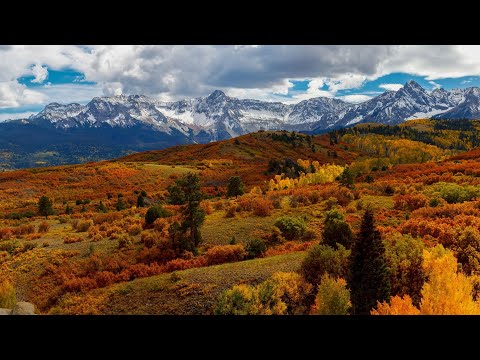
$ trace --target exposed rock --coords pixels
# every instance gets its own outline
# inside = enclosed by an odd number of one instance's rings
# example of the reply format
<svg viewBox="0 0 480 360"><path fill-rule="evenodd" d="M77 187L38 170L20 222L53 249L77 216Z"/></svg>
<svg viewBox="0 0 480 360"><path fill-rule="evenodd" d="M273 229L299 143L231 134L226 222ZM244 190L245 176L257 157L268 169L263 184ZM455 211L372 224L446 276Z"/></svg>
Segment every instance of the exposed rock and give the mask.
<svg viewBox="0 0 480 360"><path fill-rule="evenodd" d="M32 304L28 302L18 302L13 309L11 313L13 315L35 315L35 306Z"/></svg>
<svg viewBox="0 0 480 360"><path fill-rule="evenodd" d="M12 310L10 309L0 308L0 315L11 315Z"/></svg>

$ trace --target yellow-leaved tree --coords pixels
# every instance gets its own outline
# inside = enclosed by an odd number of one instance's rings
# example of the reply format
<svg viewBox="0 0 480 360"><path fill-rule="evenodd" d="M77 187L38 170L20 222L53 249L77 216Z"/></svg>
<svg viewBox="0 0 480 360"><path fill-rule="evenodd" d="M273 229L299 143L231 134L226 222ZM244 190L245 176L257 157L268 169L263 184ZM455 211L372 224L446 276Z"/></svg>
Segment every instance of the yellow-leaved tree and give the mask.
<svg viewBox="0 0 480 360"><path fill-rule="evenodd" d="M422 300L420 306L421 313L428 315L439 315L446 314L450 315L471 314L480 314L480 307L478 303L474 301L472 296L473 288L472 280L461 272L457 272L457 261L452 252L443 248L443 246L439 245L429 251L424 251L424 269L429 279L422 289Z"/></svg>
<svg viewBox="0 0 480 360"><path fill-rule="evenodd" d="M457 260L451 251L446 249L442 245L438 245L429 251L424 250L424 258L423 267L428 280L423 286L421 293L422 298L419 309L415 308L409 296L399 297L393 297L389 304L385 302L377 304L377 309L372 309L371 314L376 315L396 315L411 314L434 315L475 315L480 314L480 303L473 300L473 278L457 271Z"/></svg>
<svg viewBox="0 0 480 360"><path fill-rule="evenodd" d="M378 304L377 309L373 309L371 312L372 315L420 315L420 310L413 305L411 297L409 295L405 295L401 297L397 295L391 298L390 303L384 302Z"/></svg>

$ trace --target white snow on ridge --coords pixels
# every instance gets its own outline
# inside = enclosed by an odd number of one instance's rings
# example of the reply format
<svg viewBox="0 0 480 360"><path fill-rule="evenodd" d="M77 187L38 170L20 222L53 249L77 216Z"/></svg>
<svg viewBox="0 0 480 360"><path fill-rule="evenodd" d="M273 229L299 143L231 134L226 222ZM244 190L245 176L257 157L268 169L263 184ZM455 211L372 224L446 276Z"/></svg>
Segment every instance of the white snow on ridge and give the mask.
<svg viewBox="0 0 480 360"><path fill-rule="evenodd" d="M351 125L359 122L365 117L360 115L358 116L357 116L348 122L347 121L346 125Z"/></svg>
<svg viewBox="0 0 480 360"><path fill-rule="evenodd" d="M409 117L405 119L405 121L418 119L423 118L429 118L436 115L446 112L454 108L455 107L449 107L451 108L441 109L436 109L429 112L418 112Z"/></svg>
<svg viewBox="0 0 480 360"><path fill-rule="evenodd" d="M279 119L283 115L279 114L274 114L276 113L266 110L268 111L254 110L242 110L240 112L243 117L244 118L250 120L255 119L253 120L262 121L270 121Z"/></svg>
<svg viewBox="0 0 480 360"><path fill-rule="evenodd" d="M186 124L194 124L194 118L191 111L185 111L181 113L178 112L174 110L166 108L167 107L156 107L157 110L167 117L173 118L177 119Z"/></svg>

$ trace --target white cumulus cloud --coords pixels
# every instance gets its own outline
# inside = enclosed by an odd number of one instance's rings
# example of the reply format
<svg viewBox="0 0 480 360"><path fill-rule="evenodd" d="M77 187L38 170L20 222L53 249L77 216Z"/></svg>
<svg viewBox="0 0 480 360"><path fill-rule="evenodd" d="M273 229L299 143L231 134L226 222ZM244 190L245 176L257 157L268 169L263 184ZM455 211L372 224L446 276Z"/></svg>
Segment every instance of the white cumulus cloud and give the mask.
<svg viewBox="0 0 480 360"><path fill-rule="evenodd" d="M359 94L354 94L350 95L346 95L339 98L350 103L360 103L371 99L371 97L367 95Z"/></svg>
<svg viewBox="0 0 480 360"><path fill-rule="evenodd" d="M8 113L0 113L0 122L7 120L21 119L25 119L32 115L38 114L36 113L38 112L33 112L28 111L28 112Z"/></svg>
<svg viewBox="0 0 480 360"><path fill-rule="evenodd" d="M397 84L393 83L389 84L384 83L386 84L380 84L379 87L384 89L386 90L393 91L397 91L404 86L401 84Z"/></svg>
<svg viewBox="0 0 480 360"><path fill-rule="evenodd" d="M18 107L23 105L38 104L43 102L47 99L45 95L37 91L29 89L24 85L20 84L16 81L10 81L8 82L0 82L0 108L5 108Z"/></svg>
<svg viewBox="0 0 480 360"><path fill-rule="evenodd" d="M32 72L34 76L34 79L30 81L33 83L42 83L47 79L48 75L48 69L46 66L42 66L38 64L35 64L32 69Z"/></svg>

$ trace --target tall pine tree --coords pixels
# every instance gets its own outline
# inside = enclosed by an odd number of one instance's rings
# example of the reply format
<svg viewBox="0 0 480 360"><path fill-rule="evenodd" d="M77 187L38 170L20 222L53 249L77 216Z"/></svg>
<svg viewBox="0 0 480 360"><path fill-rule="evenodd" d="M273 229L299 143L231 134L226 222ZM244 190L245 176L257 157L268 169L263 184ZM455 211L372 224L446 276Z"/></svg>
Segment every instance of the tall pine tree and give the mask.
<svg viewBox="0 0 480 360"><path fill-rule="evenodd" d="M197 253L197 248L201 241L201 237L200 228L205 219L205 211L200 207L200 203L203 198L203 195L201 191L200 180L197 174L191 173L187 173L181 178L176 180L174 185L168 186L169 195L167 201L171 204L177 204L182 205L181 214L182 212L182 221L180 225L180 230L183 231L184 237L188 244L188 250Z"/></svg>
<svg viewBox="0 0 480 360"><path fill-rule="evenodd" d="M378 302L389 301L390 297L390 270L387 265L385 254L385 248L379 232L375 227L373 213L372 209L367 209L363 216L360 230L354 242L350 259L350 272L349 285L351 292L351 298L354 314L369 314L370 310L376 306Z"/></svg>
<svg viewBox="0 0 480 360"><path fill-rule="evenodd" d="M52 206L52 202L48 197L44 196L43 196L39 199L38 206L38 213L43 216L45 216L45 219L47 219L49 214L50 215L54 215L54 211Z"/></svg>

